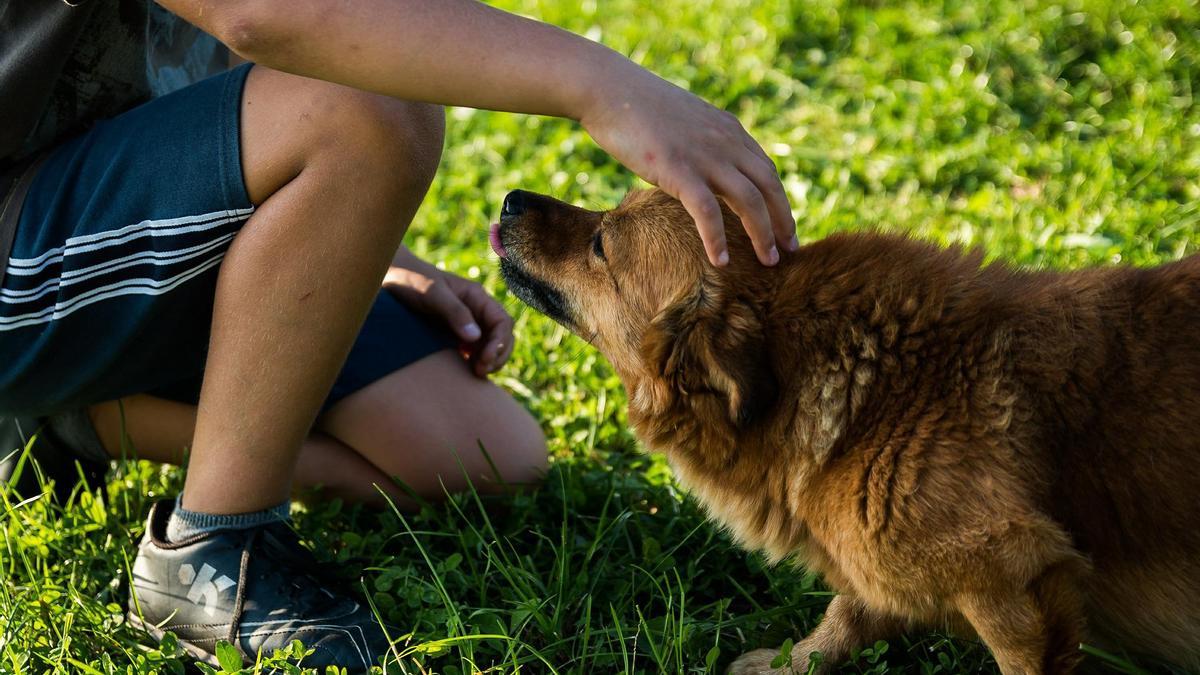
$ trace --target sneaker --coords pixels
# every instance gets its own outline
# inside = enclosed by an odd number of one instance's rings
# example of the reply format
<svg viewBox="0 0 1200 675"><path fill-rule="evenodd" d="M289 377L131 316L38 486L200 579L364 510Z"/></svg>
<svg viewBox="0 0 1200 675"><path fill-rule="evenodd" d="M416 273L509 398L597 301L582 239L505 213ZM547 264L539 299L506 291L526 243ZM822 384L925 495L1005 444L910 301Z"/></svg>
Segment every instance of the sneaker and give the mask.
<svg viewBox="0 0 1200 675"><path fill-rule="evenodd" d="M390 643L369 608L341 592L318 572L318 564L286 523L276 523L245 530L227 530L202 535L179 542L168 542L165 535L174 500L157 502L152 508L134 566L128 617L130 622L159 640L167 630L175 634L183 648L194 657L217 668L216 643L223 640L237 647L250 664L258 654L266 656L298 639L315 652L303 660L302 666L322 669L330 664L363 673L387 653Z"/></svg>
<svg viewBox="0 0 1200 675"><path fill-rule="evenodd" d="M98 484L105 472L106 466L74 448L68 440L60 437L48 428L48 418L0 416L0 484L10 484L20 495L31 496L41 492L37 471L24 459L26 447L30 448L29 456L35 459L43 477L54 482L55 492L60 501L64 501L82 476L91 485Z"/></svg>

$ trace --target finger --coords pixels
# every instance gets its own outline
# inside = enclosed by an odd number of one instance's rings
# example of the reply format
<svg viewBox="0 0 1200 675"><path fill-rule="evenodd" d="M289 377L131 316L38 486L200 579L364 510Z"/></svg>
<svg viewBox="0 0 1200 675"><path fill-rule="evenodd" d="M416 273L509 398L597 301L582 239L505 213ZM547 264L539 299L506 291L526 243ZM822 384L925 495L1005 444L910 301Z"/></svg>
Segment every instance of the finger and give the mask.
<svg viewBox="0 0 1200 675"><path fill-rule="evenodd" d="M490 373L496 371L506 362L513 343L512 321L506 316L494 324L489 332L488 342L481 353L480 362L484 364Z"/></svg>
<svg viewBox="0 0 1200 675"><path fill-rule="evenodd" d="M512 319L499 302L498 302L479 285L472 283L462 290L460 295L461 299L484 329L484 334L490 339L497 338L501 340L507 339L511 343L511 333L513 325Z"/></svg>
<svg viewBox="0 0 1200 675"><path fill-rule="evenodd" d="M768 266L776 264L780 260L769 213L762 193L745 175L737 171L729 171L718 178L716 186L731 208L740 218L747 233L750 237L760 262Z"/></svg>
<svg viewBox="0 0 1200 675"><path fill-rule="evenodd" d="M748 133L743 133L743 145L761 161L750 161L738 167L759 189L766 201L777 243L790 251L798 250L799 242L796 233L796 224L775 163L758 142Z"/></svg>
<svg viewBox="0 0 1200 675"><path fill-rule="evenodd" d="M477 372L482 371L480 374L486 374L492 372L498 368L498 356L500 351L504 346L499 338L489 340L487 344L480 353L477 362Z"/></svg>
<svg viewBox="0 0 1200 675"><path fill-rule="evenodd" d="M483 332L470 309L446 283L435 283L429 287L425 295L428 309L443 318L458 337L465 342L470 343L476 342L482 337Z"/></svg>
<svg viewBox="0 0 1200 675"><path fill-rule="evenodd" d="M499 368L508 362L512 355L515 341L515 338L510 337L509 341L503 344L502 348L496 362L496 367Z"/></svg>
<svg viewBox="0 0 1200 675"><path fill-rule="evenodd" d="M493 335L504 345L512 346L514 339L514 321L503 309L498 303L493 303L496 315L494 322L490 311L488 315Z"/></svg>
<svg viewBox="0 0 1200 675"><path fill-rule="evenodd" d="M473 350L466 355L469 368L474 375L480 378L485 378L491 371L491 365L484 361L482 348L473 348Z"/></svg>
<svg viewBox="0 0 1200 675"><path fill-rule="evenodd" d="M746 132L744 135L743 143L749 150L762 159L773 165L774 163L770 156L766 152L757 141Z"/></svg>
<svg viewBox="0 0 1200 675"><path fill-rule="evenodd" d="M498 302L493 298L478 284L472 284L460 290L460 297L471 310L476 319L483 325L487 342L477 351L474 360L474 369L477 375L483 376L498 369L508 359L504 352L513 342L513 320Z"/></svg>
<svg viewBox="0 0 1200 675"><path fill-rule="evenodd" d="M705 183L694 178L683 183L675 197L680 200L686 210L695 222L711 264L719 267L727 264L729 260L724 224L720 207L715 196Z"/></svg>
<svg viewBox="0 0 1200 675"><path fill-rule="evenodd" d="M752 162L742 168L743 173L753 182L765 199L776 241L787 250L794 251L799 248L795 222L787 196L774 165Z"/></svg>

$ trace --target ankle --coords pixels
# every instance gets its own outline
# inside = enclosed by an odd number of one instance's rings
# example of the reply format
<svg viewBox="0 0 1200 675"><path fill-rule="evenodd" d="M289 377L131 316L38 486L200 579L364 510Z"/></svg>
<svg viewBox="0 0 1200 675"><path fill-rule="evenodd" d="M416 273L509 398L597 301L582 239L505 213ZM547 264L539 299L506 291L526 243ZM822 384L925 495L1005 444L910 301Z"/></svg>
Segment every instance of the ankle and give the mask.
<svg viewBox="0 0 1200 675"><path fill-rule="evenodd" d="M288 520L290 509L290 502L286 501L270 508L243 514L214 514L187 510L182 505L182 495L176 500L175 507L168 520L166 533L168 541L179 542L191 538L217 531L246 529Z"/></svg>

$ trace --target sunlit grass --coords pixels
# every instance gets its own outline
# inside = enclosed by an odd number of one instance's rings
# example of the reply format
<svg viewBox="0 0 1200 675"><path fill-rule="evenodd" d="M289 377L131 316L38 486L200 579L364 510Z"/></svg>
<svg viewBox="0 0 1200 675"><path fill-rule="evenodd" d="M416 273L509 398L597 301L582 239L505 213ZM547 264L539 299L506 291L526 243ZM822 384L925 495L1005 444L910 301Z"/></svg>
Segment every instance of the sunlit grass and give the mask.
<svg viewBox="0 0 1200 675"><path fill-rule="evenodd" d="M1200 116L1192 94L1200 72L1200 16L1193 2L1028 2L967 0L932 3L634 0L526 2L500 3L598 39L739 115L780 166L805 241L839 230L879 227L983 247L987 255L1043 268L1117 262L1146 265L1178 258L1200 246ZM325 502L297 510L296 524L320 557L346 563L382 617L403 631L398 648L427 672L719 673L740 651L780 644L813 628L829 595L802 570L765 567L758 557L737 551L676 486L662 460L640 455L624 418L624 395L610 367L593 350L505 294L486 242L486 229L506 191L519 186L592 207L611 205L635 182L570 122L452 109L444 165L407 239L412 249L492 288L517 318L518 348L498 379L542 420L555 461L542 489L504 499L463 495L404 517ZM126 576L148 501L178 489L181 472L134 461L116 467L103 491L78 493L65 505L1 492L0 672L184 672L176 646L157 648L122 622ZM865 649L843 672L960 673L995 669L982 646L929 633ZM1099 667L1134 671L1124 658L1092 657Z"/></svg>

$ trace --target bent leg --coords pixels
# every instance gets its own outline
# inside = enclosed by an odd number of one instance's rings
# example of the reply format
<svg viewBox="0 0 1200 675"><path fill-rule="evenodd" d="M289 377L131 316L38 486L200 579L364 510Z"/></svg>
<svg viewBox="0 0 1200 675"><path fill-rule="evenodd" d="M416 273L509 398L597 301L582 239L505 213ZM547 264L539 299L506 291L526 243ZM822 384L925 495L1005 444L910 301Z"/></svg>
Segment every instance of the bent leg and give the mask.
<svg viewBox="0 0 1200 675"><path fill-rule="evenodd" d="M91 406L89 412L98 437L110 457L121 460L128 451L132 457L170 464L181 465L185 463L194 433L197 409L194 405L147 395L138 395ZM355 502L382 503L383 499L375 486L382 486L402 508L410 506L407 496L395 488L390 478L352 449L323 433L313 431L303 443L294 472L294 486L297 491L321 487L323 494Z"/></svg>
<svg viewBox="0 0 1200 675"><path fill-rule="evenodd" d="M208 513L245 513L263 509L287 499L299 450L371 304L388 264L431 181L440 153L442 138L440 110L379 97L330 84L255 67L248 77L242 103L242 162L246 188L257 209L231 245L218 277L211 337L184 494L184 509Z"/></svg>
<svg viewBox="0 0 1200 675"><path fill-rule="evenodd" d="M296 489L320 487L329 494L349 500L380 504L383 500L376 486L382 487L401 509L413 504L391 480L393 475L425 498L436 499L466 486L464 472L481 491L497 490L499 482L478 447L482 443L505 485L526 484L540 477L547 460L544 438L535 420L503 390L470 374L463 359L455 352L441 351L424 358L346 397L321 418L318 427L303 443L295 471ZM193 438L197 407L144 394L90 407L95 429L110 456L121 457L123 435L140 458L180 465Z"/></svg>

